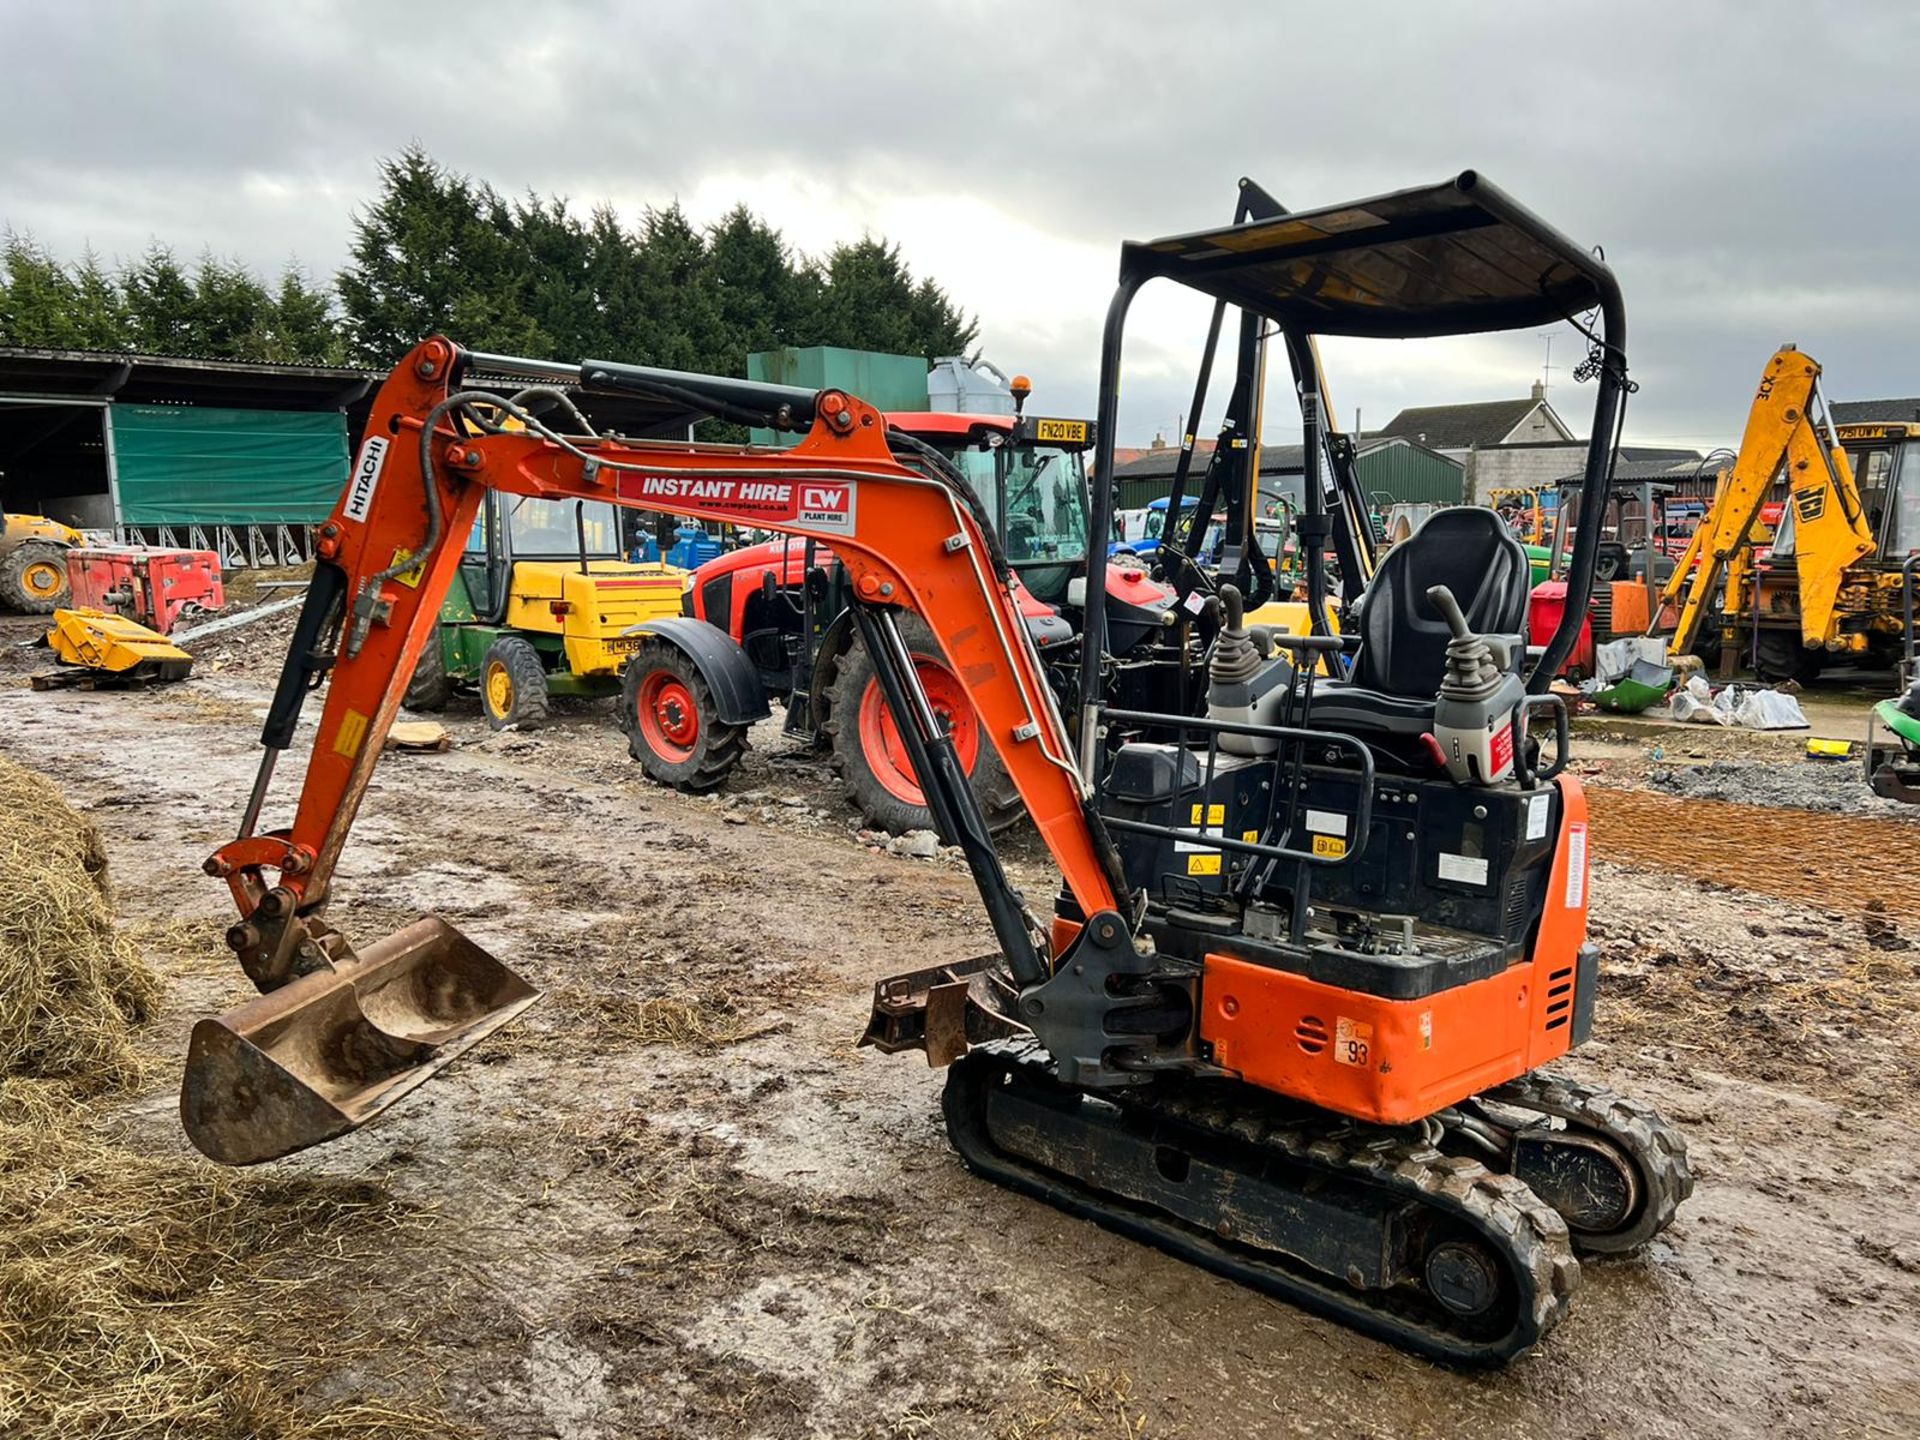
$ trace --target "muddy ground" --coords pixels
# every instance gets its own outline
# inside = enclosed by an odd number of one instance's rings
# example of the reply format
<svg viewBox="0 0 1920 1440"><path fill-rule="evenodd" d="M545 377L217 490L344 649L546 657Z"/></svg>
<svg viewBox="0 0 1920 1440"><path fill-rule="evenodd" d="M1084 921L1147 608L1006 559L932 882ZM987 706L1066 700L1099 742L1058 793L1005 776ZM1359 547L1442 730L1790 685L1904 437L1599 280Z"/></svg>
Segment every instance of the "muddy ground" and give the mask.
<svg viewBox="0 0 1920 1440"><path fill-rule="evenodd" d="M728 795L698 801L645 786L602 707L573 707L538 735L489 735L470 703L449 714L453 751L387 757L339 874L334 919L361 940L436 910L548 990L547 1002L371 1128L276 1168L362 1176L430 1209L433 1247L398 1274L355 1272L368 1323L410 1348L420 1393L483 1436L690 1436L1899 1436L1920 1433L1920 1152L1920 928L1909 821L1862 813L1843 818L1740 802L1706 809L1644 786L1647 746L1595 743L1595 929L1607 961L1596 1039L1565 1067L1657 1103L1690 1133L1699 1190L1647 1256L1588 1265L1570 1316L1537 1352L1494 1375L1439 1370L967 1176L946 1145L937 1118L939 1078L916 1060L854 1049L877 974L981 952L990 940L964 871L948 859L901 859L863 842L823 768L766 728ZM174 999L150 1042L181 1053L190 1023L250 993L218 939L230 916L199 863L232 829L252 775L267 681L246 663L219 666L167 691L29 693L15 656L0 656L0 748L54 774L107 835L123 913L169 978ZM127 1106L123 1124L137 1148L186 1154L167 1088ZM1011 845L1016 877L1042 895L1052 884L1030 836ZM283 814L300 766L290 755L267 819ZM340 1395L376 1383L343 1366Z"/></svg>

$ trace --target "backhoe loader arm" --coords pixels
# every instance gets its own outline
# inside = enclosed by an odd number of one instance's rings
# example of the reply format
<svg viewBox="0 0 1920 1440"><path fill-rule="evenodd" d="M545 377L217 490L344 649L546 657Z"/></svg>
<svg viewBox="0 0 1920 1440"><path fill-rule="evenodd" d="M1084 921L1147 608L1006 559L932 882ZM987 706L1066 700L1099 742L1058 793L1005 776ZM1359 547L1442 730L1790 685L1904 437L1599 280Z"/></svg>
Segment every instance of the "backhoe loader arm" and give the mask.
<svg viewBox="0 0 1920 1440"><path fill-rule="evenodd" d="M515 398L458 390L465 355L438 337L422 344L393 370L376 399L346 492L317 534L315 575L262 738L266 751L239 835L205 863L229 887L242 916L227 939L264 998L196 1030L182 1102L190 1134L215 1159L264 1159L353 1128L535 997L517 978L456 935L402 933L360 954L323 919L331 878L416 663L431 637L485 492L598 501L824 539L847 568L868 646L902 661L903 737L964 796L941 805L937 773L928 798L947 840L964 848L1016 980L1033 985L1050 974L1044 938L1007 881L892 621L893 606L920 614L935 634L1076 899L1088 915L1121 910L1117 862L1097 823L1066 732L1008 586L1005 562L959 481L908 468L893 458L880 412L843 392L821 392L805 440L788 451L558 433ZM326 695L291 826L256 834L276 755L292 745L302 700L325 677ZM587 389L631 387L642 372L591 361L577 371ZM260 1133L261 1093L278 1098L291 1133ZM308 1091L333 1108L315 1114Z"/></svg>
<svg viewBox="0 0 1920 1440"><path fill-rule="evenodd" d="M1758 516L1784 463L1794 507L1804 643L1816 646L1828 638L1834 604L1846 566L1870 552L1873 544L1848 459L1830 433L1824 445L1811 418L1822 367L1794 346L1783 346L1770 360L1754 399L1735 463L1722 477L1712 504L1663 589L1660 605L1680 604L1677 626L1669 642L1670 654L1690 651L1701 619L1724 578L1728 580L1729 612L1740 603L1733 591L1742 588L1730 573L1740 551L1751 544Z"/></svg>

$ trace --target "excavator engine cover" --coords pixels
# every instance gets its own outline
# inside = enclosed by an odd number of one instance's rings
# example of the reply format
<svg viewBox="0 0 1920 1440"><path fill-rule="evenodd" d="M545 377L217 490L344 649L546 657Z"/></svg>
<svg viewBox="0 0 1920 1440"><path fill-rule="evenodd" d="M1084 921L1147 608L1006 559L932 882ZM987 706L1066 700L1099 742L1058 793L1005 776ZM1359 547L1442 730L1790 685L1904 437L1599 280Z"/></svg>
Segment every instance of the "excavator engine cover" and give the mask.
<svg viewBox="0 0 1920 1440"><path fill-rule="evenodd" d="M182 1123L196 1147L213 1160L239 1166L277 1158L355 1130L428 1079L467 1049L532 1006L541 993L443 920L433 917L417 920L338 967L309 973L223 1015L198 1022L192 1033L181 1097Z"/></svg>

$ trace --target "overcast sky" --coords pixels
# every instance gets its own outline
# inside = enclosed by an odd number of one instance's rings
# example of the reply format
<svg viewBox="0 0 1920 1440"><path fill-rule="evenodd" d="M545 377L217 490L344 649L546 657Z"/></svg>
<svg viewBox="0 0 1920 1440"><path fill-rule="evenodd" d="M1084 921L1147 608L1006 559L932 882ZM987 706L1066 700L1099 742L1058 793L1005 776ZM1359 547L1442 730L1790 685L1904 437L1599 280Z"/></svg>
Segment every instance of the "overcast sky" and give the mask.
<svg viewBox="0 0 1920 1440"><path fill-rule="evenodd" d="M1634 377L1628 437L1647 443L1719 444L1737 437L1758 373L1776 345L1791 339L1821 360L1834 399L1919 394L1920 4L1710 3L1512 4L1094 3L579 3L261 0L0 0L0 220L70 257L89 243L106 258L131 257L156 238L191 256L207 245L270 271L292 258L324 277L344 259L354 205L372 193L378 159L417 139L442 161L511 192L533 189L627 214L677 199L700 221L744 200L808 252L867 230L890 238L980 320L985 354L1036 379L1037 404L1057 413L1091 409L1100 325L1120 243L1228 219L1237 177L1251 174L1293 209L1313 208L1478 169L1580 241L1603 245L1626 290ZM1344 420L1377 425L1402 406L1515 396L1541 375L1548 342L1529 332L1480 342L1333 345L1329 387ZM1136 308L1121 426L1124 444L1173 431L1189 393L1205 305L1150 289ZM1553 342L1550 399L1583 435L1592 389L1571 383L1576 337L1563 327ZM1297 434L1297 413L1275 410L1269 439Z"/></svg>

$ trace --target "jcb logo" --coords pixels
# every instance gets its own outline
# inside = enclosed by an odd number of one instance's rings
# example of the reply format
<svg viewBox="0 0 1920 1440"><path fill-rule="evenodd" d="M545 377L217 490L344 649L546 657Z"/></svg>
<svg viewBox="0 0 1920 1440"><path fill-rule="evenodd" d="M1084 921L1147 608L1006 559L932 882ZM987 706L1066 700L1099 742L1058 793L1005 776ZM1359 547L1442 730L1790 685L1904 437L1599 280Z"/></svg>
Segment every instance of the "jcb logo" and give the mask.
<svg viewBox="0 0 1920 1440"><path fill-rule="evenodd" d="M1823 488L1797 493L1794 498L1797 517L1801 523L1811 523L1818 520L1824 513L1827 492Z"/></svg>

